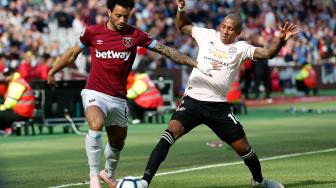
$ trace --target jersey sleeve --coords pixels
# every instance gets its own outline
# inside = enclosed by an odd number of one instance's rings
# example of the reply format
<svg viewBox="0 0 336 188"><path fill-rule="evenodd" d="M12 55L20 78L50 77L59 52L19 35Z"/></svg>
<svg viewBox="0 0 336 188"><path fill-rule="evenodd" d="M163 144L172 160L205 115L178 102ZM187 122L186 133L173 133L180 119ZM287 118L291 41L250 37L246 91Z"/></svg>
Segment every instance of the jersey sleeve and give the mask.
<svg viewBox="0 0 336 188"><path fill-rule="evenodd" d="M244 60L249 59L253 60L253 57L256 47L244 41L243 43L242 41L244 48L242 55L242 59Z"/></svg>
<svg viewBox="0 0 336 188"><path fill-rule="evenodd" d="M158 41L152 38L149 34L139 30L140 39L139 46L151 49L155 47L158 42Z"/></svg>
<svg viewBox="0 0 336 188"><path fill-rule="evenodd" d="M91 39L90 28L87 28L83 30L78 38L77 43L83 50L85 48L91 46L91 41L90 43Z"/></svg>
<svg viewBox="0 0 336 188"><path fill-rule="evenodd" d="M205 40L204 39L212 36L211 30L210 29L202 28L197 26L193 26L192 29L192 37L197 41L195 42L200 43Z"/></svg>

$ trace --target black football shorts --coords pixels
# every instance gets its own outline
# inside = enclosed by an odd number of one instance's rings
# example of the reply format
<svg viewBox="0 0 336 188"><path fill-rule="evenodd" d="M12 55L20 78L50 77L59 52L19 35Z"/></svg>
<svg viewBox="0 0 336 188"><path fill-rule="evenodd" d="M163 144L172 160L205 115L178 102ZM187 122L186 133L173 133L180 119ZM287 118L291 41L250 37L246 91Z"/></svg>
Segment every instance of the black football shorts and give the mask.
<svg viewBox="0 0 336 188"><path fill-rule="evenodd" d="M225 102L214 102L200 101L192 98L188 96L184 96L181 101L181 103L173 114L170 120L177 120L181 122L184 129L184 134L186 134L194 128L200 124L204 124L210 128L220 139L229 144L242 138L246 136L242 126L233 114L229 104Z"/></svg>

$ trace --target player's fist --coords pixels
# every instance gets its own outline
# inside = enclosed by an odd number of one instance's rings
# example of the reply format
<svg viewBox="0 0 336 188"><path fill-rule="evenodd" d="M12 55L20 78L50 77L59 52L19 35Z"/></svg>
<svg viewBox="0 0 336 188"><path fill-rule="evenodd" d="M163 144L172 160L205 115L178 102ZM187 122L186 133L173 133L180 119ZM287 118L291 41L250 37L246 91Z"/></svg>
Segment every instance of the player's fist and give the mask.
<svg viewBox="0 0 336 188"><path fill-rule="evenodd" d="M176 0L177 5L179 9L180 10L184 10L185 6L185 0Z"/></svg>
<svg viewBox="0 0 336 188"><path fill-rule="evenodd" d="M48 78L47 82L50 86L57 87L57 82L53 74L52 72L51 74L51 70L48 74Z"/></svg>

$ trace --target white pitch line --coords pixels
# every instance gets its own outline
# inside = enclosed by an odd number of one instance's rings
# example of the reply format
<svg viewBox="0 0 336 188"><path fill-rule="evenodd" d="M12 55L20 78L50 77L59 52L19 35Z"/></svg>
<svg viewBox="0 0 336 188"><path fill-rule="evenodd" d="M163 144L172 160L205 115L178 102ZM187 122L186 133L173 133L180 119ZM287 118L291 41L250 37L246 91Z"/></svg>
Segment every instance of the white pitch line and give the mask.
<svg viewBox="0 0 336 188"><path fill-rule="evenodd" d="M162 176L172 174L182 173L187 172L212 168L227 166L231 166L241 164L243 164L243 161L239 161L241 162L223 163L214 165L210 165L193 168L186 169L174 171L158 173L154 176ZM306 152L289 154L285 155L281 155L272 157L268 157L259 159L261 161L265 161L281 159L294 157L307 155L311 155L315 154L332 152L336 151L336 148L332 148L328 149L315 151ZM66 184L58 186L48 187L51 188L63 188L67 187L85 185L90 183L86 181L87 182L78 183L74 183Z"/></svg>

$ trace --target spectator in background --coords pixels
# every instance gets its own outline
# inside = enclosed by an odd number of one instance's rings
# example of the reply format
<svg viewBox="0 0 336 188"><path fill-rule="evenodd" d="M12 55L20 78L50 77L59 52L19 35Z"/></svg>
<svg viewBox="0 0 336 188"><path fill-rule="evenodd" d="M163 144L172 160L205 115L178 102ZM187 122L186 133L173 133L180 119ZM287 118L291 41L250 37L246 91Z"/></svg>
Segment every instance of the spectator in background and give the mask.
<svg viewBox="0 0 336 188"><path fill-rule="evenodd" d="M152 110L157 110L158 107L163 105L163 99L159 91L152 80L151 80L149 76L145 71L138 68L134 74L130 74L128 78L128 82L131 86L127 89L127 102L130 112L132 119L132 124L138 124L144 122L144 115L145 111Z"/></svg>
<svg viewBox="0 0 336 188"><path fill-rule="evenodd" d="M3 74L5 80L8 84L8 88L5 94L4 103L0 105L0 123L2 131L7 128L11 128L11 124L16 121L22 121L32 117L34 109L34 103L35 99L32 90L30 86L13 67L5 67Z"/></svg>
<svg viewBox="0 0 336 188"><path fill-rule="evenodd" d="M312 89L315 96L317 93L317 86L316 73L314 69L311 64L306 62L306 63L303 64L302 68L299 73L296 77L296 87L299 92L300 92L299 95L309 95L309 94Z"/></svg>
<svg viewBox="0 0 336 188"><path fill-rule="evenodd" d="M34 78L40 80L45 80L45 82L48 78L48 73L52 66L52 59L48 53L44 53L39 59L38 63L34 68Z"/></svg>
<svg viewBox="0 0 336 188"><path fill-rule="evenodd" d="M0 95L1 103L3 100L3 98L6 92L8 83L6 83L4 77L2 73L3 73L6 63L6 56L0 53Z"/></svg>
<svg viewBox="0 0 336 188"><path fill-rule="evenodd" d="M262 60L258 60L254 62L254 66L255 74L254 72L255 80L254 90L255 92L255 98L258 99L260 98L260 90L261 84L263 84L265 93L264 100L265 98L268 102L272 102L271 99L271 86L270 75L271 71L269 66L268 63L268 59L264 59ZM259 36L255 38L257 38L257 45L260 46L267 46L267 44L263 37Z"/></svg>
<svg viewBox="0 0 336 188"><path fill-rule="evenodd" d="M254 76L254 72L253 61L251 60L246 60L242 66L241 67L241 80L243 84L243 89L242 89L245 99L250 99L250 92L251 82L252 82L255 75Z"/></svg>
<svg viewBox="0 0 336 188"><path fill-rule="evenodd" d="M270 80L271 78L271 85L272 91L278 92L282 91L282 89L280 85L280 76L279 71L277 67L273 68L273 69L271 73Z"/></svg>
<svg viewBox="0 0 336 188"><path fill-rule="evenodd" d="M7 3L0 4L0 50L11 59L18 59L28 50L32 51L37 58L43 55L43 53L48 53L53 57L57 56L65 51L76 40L76 33L80 32L82 28L88 25L94 24L105 18L106 14L101 7L105 1L89 0L91 1L78 1L74 0L60 1L6 1ZM279 25L282 20L288 19L303 26L303 32L300 33L300 39L294 40L293 44L305 40L309 41L309 46L304 50L308 50L307 61L313 64L320 63L322 58L327 60L336 54L335 45L331 42L335 39L336 17L334 9L336 9L336 1L321 1L321 3L315 4L308 1L299 1L295 0L281 1L274 1L270 0L260 1L214 1L201 0L197 1L191 1L187 8L191 10L189 14L193 22L213 29L231 10L235 10L239 11L247 28L244 33L249 34L257 32L262 32L267 37L276 33L268 26ZM174 2L166 0L158 1L137 0L135 7L130 16L130 22L155 37L160 37L163 44L181 47L184 43L187 37L178 35L178 31L172 26L173 15L177 12L173 8ZM284 48L288 49L278 55L282 58L285 58L286 62L294 60L296 64L303 63L301 53L299 49L295 50L290 41ZM169 68L177 67L166 60L162 65ZM59 43L54 49L49 49L55 40ZM150 56L150 62L155 62L159 58L155 56ZM191 51L196 51L198 47L192 46ZM155 66L151 66L150 69L155 69ZM298 52L299 59L296 58Z"/></svg>
<svg viewBox="0 0 336 188"><path fill-rule="evenodd" d="M34 75L33 70L32 63L35 58L34 54L30 51L28 51L24 54L24 58L23 60L18 67L18 71L23 79L25 79L29 84L33 79Z"/></svg>

